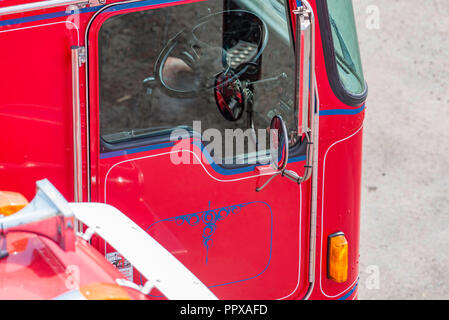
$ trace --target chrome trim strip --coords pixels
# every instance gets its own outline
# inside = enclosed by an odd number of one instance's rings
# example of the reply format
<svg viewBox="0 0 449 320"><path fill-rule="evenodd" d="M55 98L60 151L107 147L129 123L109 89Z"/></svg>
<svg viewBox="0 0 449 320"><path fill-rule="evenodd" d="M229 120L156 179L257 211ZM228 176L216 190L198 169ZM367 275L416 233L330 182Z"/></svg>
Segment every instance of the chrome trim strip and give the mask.
<svg viewBox="0 0 449 320"><path fill-rule="evenodd" d="M82 164L81 119L80 112L80 87L79 83L80 53L81 47L77 46L72 46L71 50L72 66L72 84L73 130L73 154L74 176L74 202L82 202L83 199L82 188L83 179Z"/></svg>
<svg viewBox="0 0 449 320"><path fill-rule="evenodd" d="M320 102L316 79L315 82L316 106L316 112L314 116L315 120L314 128L316 141L314 147L315 148L314 152L313 167L312 171L311 194L311 208L310 221L309 266L309 280L310 286L308 291L304 299L306 300L309 299L312 293L315 286L316 268L316 253L317 231L317 221L318 181L318 164L319 134L319 127L320 115L319 117Z"/></svg>
<svg viewBox="0 0 449 320"><path fill-rule="evenodd" d="M43 1L37 2L18 5L11 6L0 8L0 16L3 16L13 14L26 12L45 9L50 8L61 6L66 6L76 4L81 4L86 5L91 1L87 0L49 0L47 1Z"/></svg>
<svg viewBox="0 0 449 320"><path fill-rule="evenodd" d="M304 176L300 179L299 183L306 181L312 177L311 186L312 190L311 201L310 234L309 269L309 288L303 300L309 299L315 287L316 261L316 244L317 222L317 214L318 158L319 115L319 99L315 71L315 40L316 34L315 15L313 9L307 0L302 0L301 5L297 9L293 11L298 18L296 22L296 38L298 43L302 38L298 33L304 32L301 25L307 14L310 21L310 57L310 77L312 85L310 87L308 113L309 128L306 134L308 140L307 157ZM297 93L296 100L298 107L306 108L303 101L299 101L299 97Z"/></svg>

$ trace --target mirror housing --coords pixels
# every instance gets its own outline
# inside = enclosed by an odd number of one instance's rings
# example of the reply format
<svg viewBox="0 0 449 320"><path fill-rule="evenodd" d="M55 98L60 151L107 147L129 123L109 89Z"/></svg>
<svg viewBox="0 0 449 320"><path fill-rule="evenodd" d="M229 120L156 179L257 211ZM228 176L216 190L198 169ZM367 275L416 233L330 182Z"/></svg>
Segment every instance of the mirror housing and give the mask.
<svg viewBox="0 0 449 320"><path fill-rule="evenodd" d="M281 175L286 177L295 182L299 184L304 180L295 172L286 169L288 163L289 157L289 145L288 134L287 130L286 125L283 119L280 115L275 115L272 120L270 127L270 148L271 164L277 171L264 185L256 189L257 193L258 192L262 191L276 176Z"/></svg>
<svg viewBox="0 0 449 320"><path fill-rule="evenodd" d="M285 170L288 163L289 151L288 145L289 147L288 135L285 122L281 116L277 115L272 118L270 129L270 149L271 163L274 168L279 171Z"/></svg>

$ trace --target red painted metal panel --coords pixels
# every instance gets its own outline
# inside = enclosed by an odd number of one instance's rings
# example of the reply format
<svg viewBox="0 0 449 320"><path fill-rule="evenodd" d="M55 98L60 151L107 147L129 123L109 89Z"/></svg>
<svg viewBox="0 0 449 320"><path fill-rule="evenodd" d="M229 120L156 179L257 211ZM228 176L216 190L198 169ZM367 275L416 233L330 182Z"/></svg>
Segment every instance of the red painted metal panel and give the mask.
<svg viewBox="0 0 449 320"><path fill-rule="evenodd" d="M301 298L307 289L308 257L308 222L309 202L301 199L309 199L309 183L305 183L300 187L287 179L279 177L260 194L255 189L266 181L266 177L257 177L257 173L252 171L228 176L217 172L210 163L187 165L174 165L170 159L171 147L163 149L116 157L100 159L99 149L97 35L102 23L111 16L136 10L136 8L100 14L92 24L89 36L91 135L92 187L92 198L115 206L126 214L164 245L203 281L221 299L286 299ZM213 211L217 213L221 210L231 212L226 218L211 225L208 221L207 213ZM291 163L288 168L302 174L305 162ZM193 152L199 159L203 159L200 148L193 147L186 152ZM96 245L103 251L105 246L100 242ZM140 282L139 274L135 273L134 280ZM112 252L112 248L106 246L106 252ZM236 207L238 214L231 213ZM144 9L161 7L157 5ZM209 240L209 233L213 234Z"/></svg>
<svg viewBox="0 0 449 320"><path fill-rule="evenodd" d="M47 178L69 199L73 198L72 149L72 94L70 46L78 43L80 35L72 24L61 22L46 23L0 31L0 41L3 45L0 54L0 68L2 75L0 79L0 120L2 132L0 136L0 189L22 192L29 200L34 196L35 181Z"/></svg>
<svg viewBox="0 0 449 320"><path fill-rule="evenodd" d="M325 149L320 174L322 173L322 182L320 187L321 195L320 203L322 204L318 223L321 227L317 249L319 277L317 285L320 294L326 298L337 298L351 290L357 283L359 275L359 241L361 181L361 164L363 131L361 127L347 136L333 143ZM331 281L327 277L327 248L328 236L337 232L344 232L349 244L349 269L348 280L342 284Z"/></svg>
<svg viewBox="0 0 449 320"><path fill-rule="evenodd" d="M232 176L219 175L208 163L192 165L173 165L170 159L171 148L100 160L101 201L113 205L125 213L176 256L222 299L277 299L298 297L305 287L307 271L306 267L307 255L307 203L301 199L307 197L307 185L300 187L289 180L280 178L272 182L263 192L257 193L254 189L267 178L258 178L254 172ZM300 170L304 163L300 162L289 165L292 170ZM212 219L212 213L220 215L223 219ZM197 147L195 153L198 157L202 156ZM141 280L136 276L135 281Z"/></svg>
<svg viewBox="0 0 449 320"><path fill-rule="evenodd" d="M86 285L103 284L116 285L115 280L124 277L91 246L83 240L77 239L74 252L65 252L50 240L32 234L22 233L12 233L7 236L8 251L14 254L0 260L0 300L21 299L29 300L40 299L52 299ZM131 299L146 299L135 290L130 289L127 293Z"/></svg>

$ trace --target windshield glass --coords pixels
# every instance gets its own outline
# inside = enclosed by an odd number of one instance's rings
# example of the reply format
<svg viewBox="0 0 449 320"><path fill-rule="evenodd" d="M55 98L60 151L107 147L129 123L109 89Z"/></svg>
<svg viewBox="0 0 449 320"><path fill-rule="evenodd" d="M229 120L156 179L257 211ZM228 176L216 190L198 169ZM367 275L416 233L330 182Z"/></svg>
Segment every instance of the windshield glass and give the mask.
<svg viewBox="0 0 449 320"><path fill-rule="evenodd" d="M363 93L365 89L365 85L358 43L352 0L328 0L327 2L334 46L339 74L342 84L350 93L357 94Z"/></svg>

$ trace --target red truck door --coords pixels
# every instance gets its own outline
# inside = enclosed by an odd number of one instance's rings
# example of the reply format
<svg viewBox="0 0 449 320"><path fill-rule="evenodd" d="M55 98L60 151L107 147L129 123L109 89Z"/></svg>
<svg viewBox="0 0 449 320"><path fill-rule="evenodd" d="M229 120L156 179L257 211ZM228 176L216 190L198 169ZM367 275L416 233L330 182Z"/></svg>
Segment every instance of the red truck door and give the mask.
<svg viewBox="0 0 449 320"><path fill-rule="evenodd" d="M221 299L289 299L302 297L307 289L310 188L309 182L298 184L281 177L276 178L260 192L255 191L274 173L266 165L269 149L263 136L274 115L281 115L291 136L288 169L303 175L306 156L306 145L297 137L298 119L294 105L295 83L295 60L291 21L291 8L287 1L277 0L252 1L230 0L190 1L164 1L160 0L107 6L93 17L88 32L89 110L90 114L91 200L111 204L123 212L169 250ZM121 265L130 278L139 283L146 281L129 266ZM106 256L113 257L115 250L104 243L96 243ZM156 290L151 296L161 296Z"/></svg>

